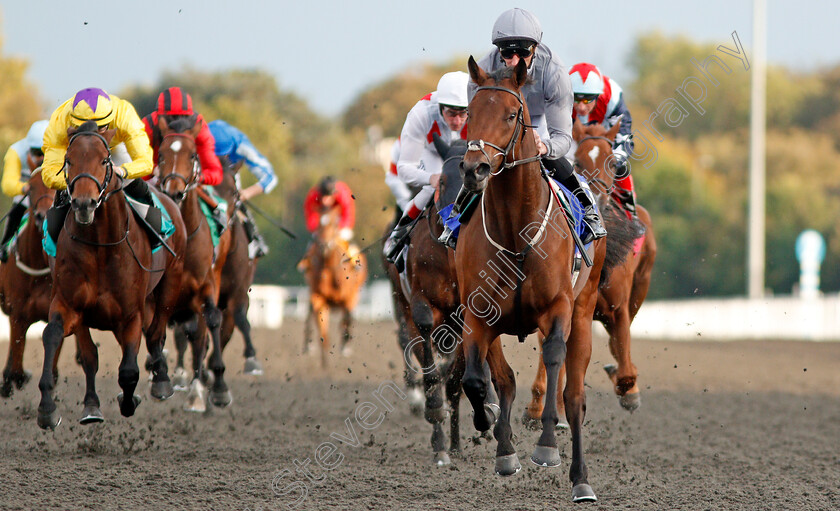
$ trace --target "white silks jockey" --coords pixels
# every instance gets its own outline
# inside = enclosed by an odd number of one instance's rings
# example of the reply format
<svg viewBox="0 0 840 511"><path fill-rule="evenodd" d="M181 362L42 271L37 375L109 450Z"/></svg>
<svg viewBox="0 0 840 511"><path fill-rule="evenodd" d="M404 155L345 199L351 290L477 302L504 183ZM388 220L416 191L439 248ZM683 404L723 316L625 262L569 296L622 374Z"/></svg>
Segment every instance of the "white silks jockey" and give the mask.
<svg viewBox="0 0 840 511"><path fill-rule="evenodd" d="M439 186L443 160L434 147L433 138L435 134L447 142L458 139L466 139L466 129L468 96L467 92L469 77L467 73L458 71L444 74L438 82L437 90L423 97L408 113L400 138L399 156L397 160L397 173L401 181L411 188L421 189L406 206L403 214L385 244L384 251L386 259L393 263L401 251L407 240L410 225L420 214L432 200Z"/></svg>

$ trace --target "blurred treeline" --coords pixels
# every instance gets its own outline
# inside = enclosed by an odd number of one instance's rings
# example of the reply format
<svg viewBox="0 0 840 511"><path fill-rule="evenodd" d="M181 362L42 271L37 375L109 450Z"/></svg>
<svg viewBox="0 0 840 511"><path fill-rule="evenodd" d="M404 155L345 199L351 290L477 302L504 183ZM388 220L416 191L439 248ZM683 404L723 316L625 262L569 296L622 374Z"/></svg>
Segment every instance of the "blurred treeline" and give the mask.
<svg viewBox="0 0 840 511"><path fill-rule="evenodd" d="M635 125L655 146L659 157L648 169L642 161L632 162L639 201L649 209L654 218L659 250L650 297L655 298L738 295L746 293L746 230L749 136L749 74L739 61L716 51L717 43L733 47L731 40L702 45L685 38L651 34L639 37L627 57L636 79L622 83ZM153 86L139 86L112 92L132 101L141 117L153 110L158 92L177 84L192 95L195 107L208 121L220 117L241 129L274 165L280 183L272 194L255 198L254 203L299 235L296 241L288 238L258 215L257 221L271 248L271 253L259 262L257 279L259 283L300 284L303 278L293 269L310 238L303 225L302 203L307 190L327 173L345 180L354 192L357 205L356 239L363 248L379 239L393 214L393 200L383 181L384 169L371 158L376 140L398 136L408 111L420 97L433 90L442 72L466 69L466 54L441 64L417 64L363 92L334 120L312 111L305 99L289 92L271 76L255 69L209 73L188 69L165 72ZM805 74L771 66L768 71L767 120L767 287L778 294L789 294L799 275L793 245L800 230L811 228L821 231L829 246L822 273L822 290L840 290L840 199L840 65ZM56 105L44 105L25 76L26 62L0 55L0 150L24 136L32 120L48 115ZM728 75L713 65L709 70L721 84L715 88L707 81L702 116L674 91L688 76L703 78L690 59L701 61L714 53L732 68ZM653 123L664 140L656 140L641 124L668 98L676 98L689 114L678 127L668 127L659 116ZM368 252L374 274L381 274L378 242ZM574 56L553 48L569 66L575 62ZM243 185L253 182L247 171L243 171Z"/></svg>

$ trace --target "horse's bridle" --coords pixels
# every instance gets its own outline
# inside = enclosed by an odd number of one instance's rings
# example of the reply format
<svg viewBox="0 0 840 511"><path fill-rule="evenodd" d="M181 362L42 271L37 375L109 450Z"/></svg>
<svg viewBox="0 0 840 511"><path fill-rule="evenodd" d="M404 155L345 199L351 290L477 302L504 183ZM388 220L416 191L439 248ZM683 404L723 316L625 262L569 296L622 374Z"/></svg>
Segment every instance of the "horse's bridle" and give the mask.
<svg viewBox="0 0 840 511"><path fill-rule="evenodd" d="M491 175L496 175L507 169L526 163L540 160L540 155L519 160L515 160L516 156L512 153L515 147L517 139L520 138L520 132L522 129L535 128L535 126L525 124L524 119L524 104L520 93L511 89L499 86L481 86L476 89L476 94L483 90L497 90L509 93L515 96L519 103L516 125L512 135L507 145L504 149L497 145L481 139L475 140L471 140L467 142L467 151L480 151L484 156L491 168L493 159L501 155L502 161L499 167L495 172L491 171ZM485 150L485 146L489 146L498 152L491 158ZM513 161L508 162L508 157L512 154ZM522 135L524 138L524 131Z"/></svg>
<svg viewBox="0 0 840 511"><path fill-rule="evenodd" d="M103 201L107 201L110 196L121 189L121 187L105 195L105 193L114 174L110 148L108 141L98 132L90 131L82 131L74 134L70 137L65 155L65 161L62 170L66 182L67 180L67 168L70 163L66 154L74 141L79 137L84 136L94 136L100 139L104 145L108 154L107 158L102 162L106 169L105 180L101 183L94 175L87 173L81 173L68 182L67 186L67 190L71 200L75 183L82 178L86 178L92 180L96 184L99 194L94 209L98 208Z"/></svg>
<svg viewBox="0 0 840 511"><path fill-rule="evenodd" d="M194 151L190 157L193 161L193 166L191 175L189 180L175 171L160 178L159 187L165 193L165 187L167 182L172 179L179 179L183 181L185 188L181 196L179 191L179 198L169 196L179 203L189 192L197 187L200 183L199 179L201 172L199 159ZM168 137L180 137L189 139L194 141L193 137L184 133L169 133L164 136L164 139Z"/></svg>

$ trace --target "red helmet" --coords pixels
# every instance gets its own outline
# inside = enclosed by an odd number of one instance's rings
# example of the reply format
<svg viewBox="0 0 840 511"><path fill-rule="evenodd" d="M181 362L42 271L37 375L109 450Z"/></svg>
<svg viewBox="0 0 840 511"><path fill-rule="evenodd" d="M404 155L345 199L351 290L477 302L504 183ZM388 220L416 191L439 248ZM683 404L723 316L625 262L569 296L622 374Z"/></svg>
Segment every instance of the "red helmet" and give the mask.
<svg viewBox="0 0 840 511"><path fill-rule="evenodd" d="M192 104L192 100L189 94L183 92L180 87L171 87L160 93L157 103L157 111L158 115L191 115L194 113Z"/></svg>

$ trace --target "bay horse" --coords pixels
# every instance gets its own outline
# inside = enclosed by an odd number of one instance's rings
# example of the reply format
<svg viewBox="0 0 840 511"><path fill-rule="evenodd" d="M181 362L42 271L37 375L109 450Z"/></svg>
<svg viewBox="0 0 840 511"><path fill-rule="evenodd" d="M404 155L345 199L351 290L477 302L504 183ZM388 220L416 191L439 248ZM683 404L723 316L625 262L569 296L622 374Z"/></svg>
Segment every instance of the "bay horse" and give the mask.
<svg viewBox="0 0 840 511"><path fill-rule="evenodd" d="M309 288L310 307L304 330L305 349L309 347L312 340L312 323L316 323L319 333L322 347L321 356L322 367L326 367L327 355L330 350L329 333L329 314L331 306L339 308L342 314L341 324L342 332L342 354L349 355L349 342L351 338L352 312L358 301L360 291L367 278L367 266L365 254L360 254L350 257L347 253L347 243L339 238L339 208L332 207L322 211L322 221L320 227L315 231L312 242L301 264L305 269L304 275Z"/></svg>
<svg viewBox="0 0 840 511"><path fill-rule="evenodd" d="M104 421L95 387L95 377L98 370L98 350L91 338L89 328L112 331L122 350L122 358L118 372L118 382L123 392L117 396L122 416L132 416L140 402L140 397L134 394L140 375L137 359L142 334L145 333L147 348L152 357L153 377L151 395L157 399L167 399L173 392L162 350L167 322L178 299L186 238L184 225L176 204L163 194L154 192L169 215L175 229L166 242L174 255L163 247L153 252L148 236L131 211L122 189L122 181L112 168L110 144L116 130L99 132L95 122L87 121L79 127L68 129L68 142L63 170L72 212L68 212L56 243L56 256L51 262L53 282L48 323L43 333L44 353L43 371L39 384L41 397L36 421L41 428L54 429L61 421L52 394L55 386L53 371L57 349L65 336L75 333L86 380L82 425Z"/></svg>
<svg viewBox="0 0 840 511"><path fill-rule="evenodd" d="M20 390L31 377L31 373L24 370L23 362L27 330L37 321L47 321L50 302L51 284L52 280L47 256L42 247L42 227L46 212L53 200L56 191L45 187L39 169L35 169L28 180L29 188L29 203L27 211L28 220L24 228L20 231L7 263L0 264L0 306L9 319L10 328L9 351L6 365L3 372L3 382L0 388L0 396L7 398L11 396L15 387ZM57 375L57 368L53 367L54 375Z"/></svg>
<svg viewBox="0 0 840 511"><path fill-rule="evenodd" d="M503 476L515 474L521 469L511 438L510 414L515 394L515 375L505 359L499 335L513 334L523 338L538 329L545 338L542 352L547 374L546 402L541 419L543 429L530 460L539 466L558 466L561 462L554 430L558 420L556 403L558 372L565 359L568 376L563 394L572 440L572 460L570 468L573 501L594 501L597 497L588 482L588 471L584 458L582 432L585 410L584 376L591 356L591 320L597 299L597 287L606 252L605 239L596 240L588 247L593 267L584 266L573 284L574 241L550 184L543 177L529 115L521 90L528 78L526 62L488 74L470 57L467 66L477 89L469 105L468 150L461 165L466 189L483 193L472 219L461 228L455 260L461 303L465 305L463 317L464 391L474 410L474 427L483 432L491 425L483 408L487 391L482 365L486 358L500 399L501 413L493 431L497 442L495 472Z"/></svg>
<svg viewBox="0 0 840 511"><path fill-rule="evenodd" d="M457 319L460 304L453 255L438 239L443 230L439 212L444 206L454 202L462 182L459 169L461 159L466 151L466 143L460 140L448 144L435 134L433 140L436 149L444 161L439 192L433 202L426 207L410 232L406 252L404 273L398 274L394 265L386 265L395 290L395 301L401 317L405 318L406 339L401 345L409 377L418 372L422 376L425 399L425 420L434 426L431 441L433 449L433 463L439 466L449 465L452 461L446 451L446 437L442 425L445 419L442 389L445 382L446 396L450 406L450 453L460 453L459 408L461 390L460 373L451 371L453 359L463 361L457 350L462 329ZM492 399L484 407L493 422L499 414L498 402ZM415 366L410 360L413 354L420 366ZM435 361L435 353L440 354L441 361Z"/></svg>
<svg viewBox="0 0 840 511"><path fill-rule="evenodd" d="M636 205L638 219L633 219L610 194L614 188L615 165L611 146L620 127L620 121L608 130L600 125L584 125L577 120L573 127L573 138L578 144L575 154L575 169L591 182L591 188L598 197L608 233L607 241L608 251L616 245L626 244L631 240L616 238L624 235L626 229L615 228L617 223L631 223L630 230L635 245L632 256L626 257L602 275L594 318L603 324L608 333L610 351L617 364L609 364L604 367L623 408L632 412L640 406L640 392L637 382L638 372L631 358L630 326L647 294L657 249L652 221L648 211L640 205ZM542 409L542 397L545 391L545 371L541 362L532 389L532 399L523 418L525 423L533 426ZM563 409L562 396L558 396L558 408ZM624 247L618 247L622 254L627 252ZM564 377L561 369L560 380Z"/></svg>
<svg viewBox="0 0 840 511"><path fill-rule="evenodd" d="M195 138L203 126L193 118L180 118L169 123L163 117L158 121L162 137L159 149L158 174L160 189L178 205L186 228L187 235L179 300L169 322L175 325L175 336L190 341L193 357L192 375L184 410L201 413L206 410L206 389L203 382L204 360L208 350L207 334L209 329L214 348L209 364L214 375L210 401L217 406L227 406L232 398L223 377L225 367L221 355L221 313L217 305L222 269L229 244L229 235L223 235L219 243L217 260L214 266L214 247L209 223L202 210L198 188L201 184L202 176ZM183 378L183 350L179 348L175 384L184 384L177 377Z"/></svg>
<svg viewBox="0 0 840 511"><path fill-rule="evenodd" d="M251 326L247 316L250 304L249 291L255 275L257 260L249 258L248 239L241 215L239 191L237 174L242 162L234 166L226 160L221 162L224 171L222 183L216 186L215 190L228 204L231 211L228 227L230 234L230 247L227 252L227 259L222 269L221 282L218 305L222 312L221 339L221 347L223 351L231 339L235 328L241 332L245 344L244 355L245 359L244 374L261 375L263 371L262 366L257 358L251 335Z"/></svg>

